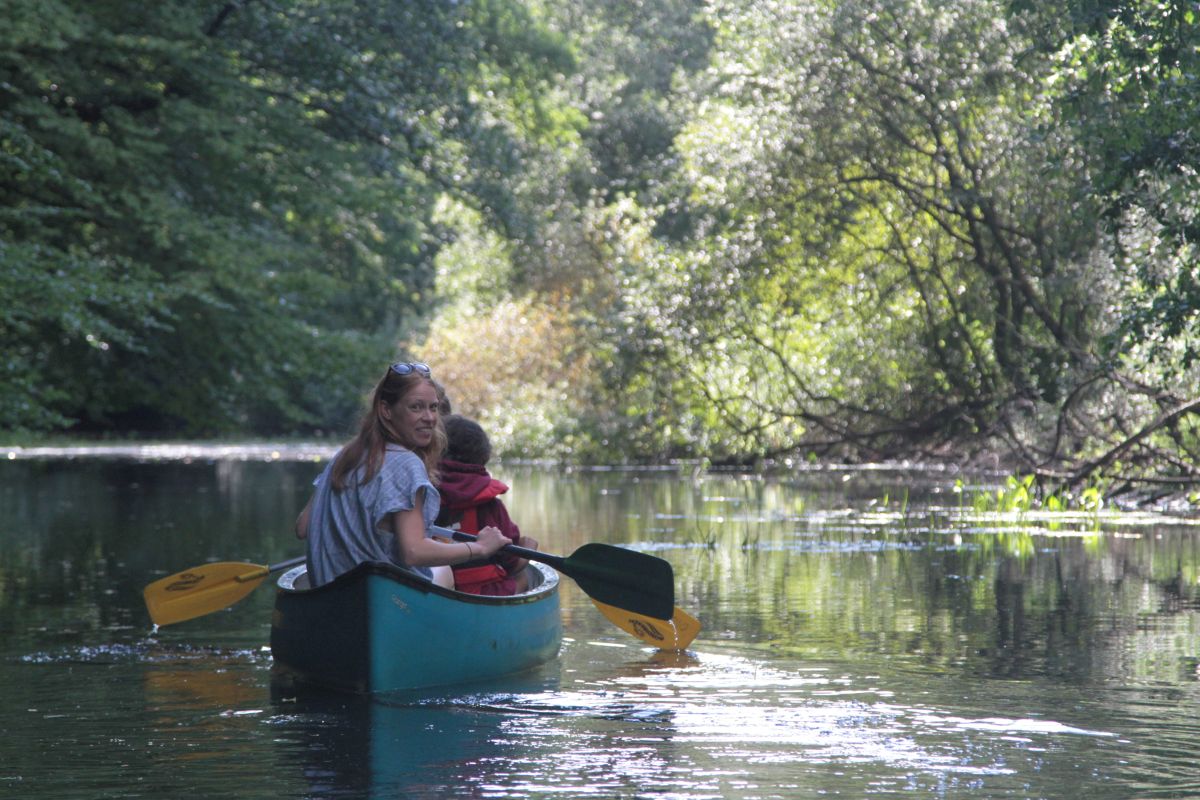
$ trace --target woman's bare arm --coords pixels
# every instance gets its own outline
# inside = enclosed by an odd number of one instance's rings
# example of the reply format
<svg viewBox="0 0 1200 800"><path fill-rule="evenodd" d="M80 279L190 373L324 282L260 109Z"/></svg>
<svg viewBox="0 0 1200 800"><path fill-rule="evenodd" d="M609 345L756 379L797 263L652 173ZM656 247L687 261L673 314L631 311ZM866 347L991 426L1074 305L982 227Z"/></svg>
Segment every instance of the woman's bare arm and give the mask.
<svg viewBox="0 0 1200 800"><path fill-rule="evenodd" d="M460 542L443 543L426 537L424 520L420 510L423 503L423 489L417 495L416 508L392 513L391 526L397 537L399 554L406 565L423 567L460 564L478 558L488 558L510 542L497 528L489 527L481 530L476 541L470 543Z"/></svg>

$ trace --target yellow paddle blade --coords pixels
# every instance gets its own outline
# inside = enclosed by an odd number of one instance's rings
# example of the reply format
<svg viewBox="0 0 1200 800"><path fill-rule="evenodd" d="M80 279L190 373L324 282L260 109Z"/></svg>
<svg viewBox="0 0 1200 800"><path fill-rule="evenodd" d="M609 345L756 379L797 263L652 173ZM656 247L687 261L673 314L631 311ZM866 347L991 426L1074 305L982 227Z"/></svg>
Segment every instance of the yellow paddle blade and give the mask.
<svg viewBox="0 0 1200 800"><path fill-rule="evenodd" d="M176 573L149 584L142 592L152 621L157 625L162 626L184 621L208 614L230 606L254 590L270 572L266 566L237 562L216 562Z"/></svg>
<svg viewBox="0 0 1200 800"><path fill-rule="evenodd" d="M620 628L646 643L664 650L682 650L689 646L701 629L700 621L680 608L675 606L672 618L669 622L611 606L593 599L593 602L603 615Z"/></svg>

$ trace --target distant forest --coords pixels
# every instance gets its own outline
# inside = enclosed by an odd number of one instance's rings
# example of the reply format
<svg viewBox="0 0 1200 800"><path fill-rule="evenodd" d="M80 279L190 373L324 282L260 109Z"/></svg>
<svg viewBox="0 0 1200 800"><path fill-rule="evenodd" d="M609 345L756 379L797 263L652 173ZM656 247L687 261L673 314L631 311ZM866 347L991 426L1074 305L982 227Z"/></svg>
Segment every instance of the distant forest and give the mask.
<svg viewBox="0 0 1200 800"><path fill-rule="evenodd" d="M459 409L484 421L505 455L601 462L958 459L986 458L1059 487L1184 494L1197 484L1200 280L1200 6L1193 2L926 0L437 0L159 0L1 0L0 58L0 429L12 442L50 436L343 436L386 363L399 357L428 360Z"/></svg>

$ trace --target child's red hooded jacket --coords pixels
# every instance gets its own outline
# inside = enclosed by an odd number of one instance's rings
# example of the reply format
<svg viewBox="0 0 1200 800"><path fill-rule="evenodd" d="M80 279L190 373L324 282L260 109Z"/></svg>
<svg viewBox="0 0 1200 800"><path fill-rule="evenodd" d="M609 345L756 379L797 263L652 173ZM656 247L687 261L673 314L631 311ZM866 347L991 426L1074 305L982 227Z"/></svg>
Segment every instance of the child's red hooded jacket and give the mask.
<svg viewBox="0 0 1200 800"><path fill-rule="evenodd" d="M507 492L509 487L491 476L485 466L444 459L439 466L441 476L438 488L441 498L441 510L438 518L439 524L448 525L458 523L463 532L474 533L489 525L496 527L516 545L520 537L519 528L511 519L499 496ZM477 560L454 566L456 589L466 592L493 595L512 594L516 587L507 573L519 557L501 552L494 560Z"/></svg>

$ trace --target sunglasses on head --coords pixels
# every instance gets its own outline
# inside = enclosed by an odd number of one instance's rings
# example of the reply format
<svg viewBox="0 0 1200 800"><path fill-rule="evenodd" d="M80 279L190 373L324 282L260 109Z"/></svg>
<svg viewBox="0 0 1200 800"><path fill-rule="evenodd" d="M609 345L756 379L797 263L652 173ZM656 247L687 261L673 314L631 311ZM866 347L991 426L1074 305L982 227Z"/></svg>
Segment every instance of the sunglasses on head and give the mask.
<svg viewBox="0 0 1200 800"><path fill-rule="evenodd" d="M401 376L406 376L415 372L425 378L431 378L431 370L429 366L420 362L397 362L390 365L390 370Z"/></svg>

